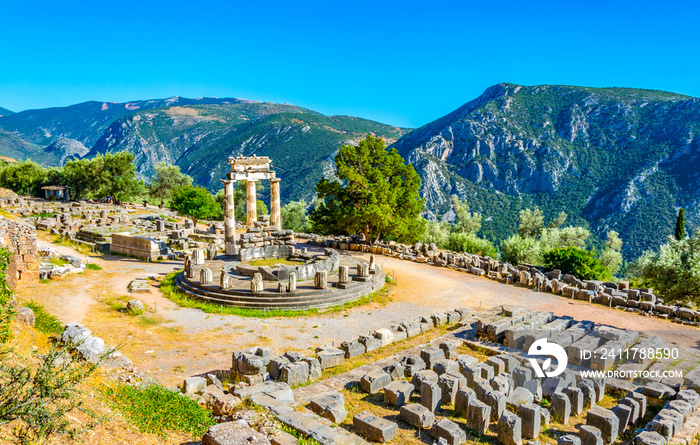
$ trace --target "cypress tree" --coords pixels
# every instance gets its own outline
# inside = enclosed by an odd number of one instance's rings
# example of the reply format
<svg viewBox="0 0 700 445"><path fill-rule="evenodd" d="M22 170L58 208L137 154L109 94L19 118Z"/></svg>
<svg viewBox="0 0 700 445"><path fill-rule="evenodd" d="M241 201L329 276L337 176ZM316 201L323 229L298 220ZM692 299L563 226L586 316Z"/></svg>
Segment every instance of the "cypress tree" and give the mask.
<svg viewBox="0 0 700 445"><path fill-rule="evenodd" d="M684 209L680 208L678 213L675 230L675 238L678 240L683 240L685 237L685 224Z"/></svg>

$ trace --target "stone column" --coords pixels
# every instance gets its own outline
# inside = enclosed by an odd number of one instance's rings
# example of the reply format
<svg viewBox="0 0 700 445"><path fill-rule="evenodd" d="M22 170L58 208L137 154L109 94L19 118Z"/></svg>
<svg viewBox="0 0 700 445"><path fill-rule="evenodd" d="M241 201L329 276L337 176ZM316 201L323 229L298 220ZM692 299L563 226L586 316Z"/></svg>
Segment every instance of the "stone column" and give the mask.
<svg viewBox="0 0 700 445"><path fill-rule="evenodd" d="M281 230L282 228L281 214L280 197L280 179L276 178L270 180L270 184L271 196L270 200L271 206L270 213L271 225L276 227Z"/></svg>
<svg viewBox="0 0 700 445"><path fill-rule="evenodd" d="M235 239L235 215L234 184L233 180L223 180L225 196L224 225L225 255L236 255L237 251Z"/></svg>
<svg viewBox="0 0 700 445"><path fill-rule="evenodd" d="M247 181L247 224L249 228L254 227L254 224L257 220L256 195L256 181Z"/></svg>

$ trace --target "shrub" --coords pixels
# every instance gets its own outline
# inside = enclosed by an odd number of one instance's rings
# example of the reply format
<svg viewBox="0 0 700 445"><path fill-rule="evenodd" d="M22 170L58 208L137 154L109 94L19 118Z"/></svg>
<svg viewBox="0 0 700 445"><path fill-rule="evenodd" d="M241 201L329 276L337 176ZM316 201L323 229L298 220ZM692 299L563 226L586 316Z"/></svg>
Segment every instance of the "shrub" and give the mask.
<svg viewBox="0 0 700 445"><path fill-rule="evenodd" d="M458 232L454 232L449 235L447 246L449 250L452 250L456 252L462 252L487 256L494 258L498 258L498 252L495 246L490 241L479 238L474 233Z"/></svg>
<svg viewBox="0 0 700 445"><path fill-rule="evenodd" d="M541 264L540 244L535 238L516 234L503 241L501 248L503 253L503 260L515 265L525 263L539 265Z"/></svg>
<svg viewBox="0 0 700 445"><path fill-rule="evenodd" d="M609 272L598 260L592 252L574 247L554 249L543 254L544 266L551 269L558 269L567 274L571 274L582 280L605 280L610 278Z"/></svg>

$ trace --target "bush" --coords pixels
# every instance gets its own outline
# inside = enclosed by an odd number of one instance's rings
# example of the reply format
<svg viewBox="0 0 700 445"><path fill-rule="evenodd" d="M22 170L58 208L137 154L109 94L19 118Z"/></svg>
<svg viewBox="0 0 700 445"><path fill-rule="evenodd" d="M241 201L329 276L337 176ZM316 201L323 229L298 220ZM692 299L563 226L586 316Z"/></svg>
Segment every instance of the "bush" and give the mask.
<svg viewBox="0 0 700 445"><path fill-rule="evenodd" d="M610 279L609 271L601 264L593 253L585 250L574 247L552 249L543 255L544 266L551 269L559 269L565 274L571 274L582 280L605 280Z"/></svg>
<svg viewBox="0 0 700 445"><path fill-rule="evenodd" d="M126 385L108 388L105 393L116 409L120 410L130 422L136 426L141 431L155 434L165 437L168 431L177 431L191 434L197 437L203 436L211 425L216 423L210 412L200 406L194 401L159 385L153 385L143 388L137 388Z"/></svg>
<svg viewBox="0 0 700 445"><path fill-rule="evenodd" d="M541 265L541 257L539 241L532 237L516 234L503 241L501 248L503 253L503 260L515 265L525 263L537 265Z"/></svg>
<svg viewBox="0 0 700 445"><path fill-rule="evenodd" d="M435 243L438 248L446 248L449 240L450 232L450 224L446 221L441 223L436 221L426 220L424 232L422 238L422 242L428 244Z"/></svg>
<svg viewBox="0 0 700 445"><path fill-rule="evenodd" d="M696 307L700 302L700 236L696 233L693 237L679 240L674 237L669 237L667 243L661 246L657 252L647 252L629 266L629 275L637 281L641 281L646 286L652 287L667 299L672 300L679 300L683 302L692 302Z"/></svg>
<svg viewBox="0 0 700 445"><path fill-rule="evenodd" d="M498 258L498 251L494 245L490 241L479 238L474 233L458 232L452 232L449 236L447 244L449 250L457 252L462 252L487 256L494 258Z"/></svg>

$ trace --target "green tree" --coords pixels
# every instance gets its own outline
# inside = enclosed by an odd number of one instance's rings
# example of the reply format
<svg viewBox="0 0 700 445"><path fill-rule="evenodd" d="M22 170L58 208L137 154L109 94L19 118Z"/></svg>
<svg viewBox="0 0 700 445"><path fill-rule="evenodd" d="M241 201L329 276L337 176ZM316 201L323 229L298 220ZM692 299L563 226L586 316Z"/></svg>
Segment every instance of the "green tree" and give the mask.
<svg viewBox="0 0 700 445"><path fill-rule="evenodd" d="M482 221L482 216L477 213L471 213L467 200L460 200L457 195L451 195L452 207L456 215L456 220L452 227L452 231L469 234L475 234L481 229Z"/></svg>
<svg viewBox="0 0 700 445"><path fill-rule="evenodd" d="M164 205L165 201L171 198L173 191L183 187L192 185L193 180L189 175L183 174L180 170L179 166L168 164L164 161L155 165L155 174L151 182L148 187L148 192L150 197L161 200L161 205Z"/></svg>
<svg viewBox="0 0 700 445"><path fill-rule="evenodd" d="M629 266L629 273L631 277L658 291L668 302L677 300L686 303L700 304L700 235L696 232L692 237L679 240L672 236L655 252L647 252Z"/></svg>
<svg viewBox="0 0 700 445"><path fill-rule="evenodd" d="M171 205L171 209L176 211L180 214L191 218L195 226L200 219L210 219L216 217L220 210L219 206L209 191L200 186L186 186L175 190L172 194Z"/></svg>
<svg viewBox="0 0 700 445"><path fill-rule="evenodd" d="M568 247L564 248L558 248L545 253L543 255L544 266L550 269L558 269L567 274L571 274L582 280L604 280L610 278L609 272L598 260L592 252L574 247Z"/></svg>
<svg viewBox="0 0 700 445"><path fill-rule="evenodd" d="M675 231L675 237L677 240L681 240L685 238L685 212L683 208L680 208L678 214L676 222Z"/></svg>
<svg viewBox="0 0 700 445"><path fill-rule="evenodd" d="M96 193L98 197L111 196L116 203L120 203L139 195L143 192L143 188L136 176L136 167L134 163L134 155L126 151L115 153L108 153L103 156L101 160L93 158L94 161L99 163L99 184Z"/></svg>
<svg viewBox="0 0 700 445"><path fill-rule="evenodd" d="M430 220L426 220L425 225L425 229L421 241L428 244L433 243L439 248L447 248L450 234L450 224L446 221L441 222Z"/></svg>
<svg viewBox="0 0 700 445"><path fill-rule="evenodd" d="M261 216L270 214L267 206L264 201L263 201L259 199L256 202L256 210L257 216L258 218Z"/></svg>
<svg viewBox="0 0 700 445"><path fill-rule="evenodd" d="M281 209L281 216L283 228L293 230L294 232L301 233L308 232L309 230L307 211L308 204L302 200L299 201L292 201L285 205Z"/></svg>
<svg viewBox="0 0 700 445"><path fill-rule="evenodd" d="M494 245L490 241L479 238L473 233L469 233L462 231L450 233L448 240L448 249L457 252L462 252L487 256L494 258L498 258L498 251Z"/></svg>
<svg viewBox="0 0 700 445"><path fill-rule="evenodd" d="M406 163L395 149L386 150L382 139L369 135L357 145L343 145L335 158L335 180L323 179L316 184L316 192L322 202L311 211L309 216L315 230L324 233L364 233L367 240L371 242L384 236L405 242L412 242L418 239L425 230L424 220L419 217L424 207L424 200L419 197L420 178L411 165Z"/></svg>
<svg viewBox="0 0 700 445"><path fill-rule="evenodd" d="M619 236L618 232L614 231L609 231L607 237L604 248L599 257L599 261L608 271L611 276L616 276L620 269L623 261L623 259L621 251L623 243Z"/></svg>
<svg viewBox="0 0 700 445"><path fill-rule="evenodd" d="M19 194L32 195L38 195L40 191L40 187L45 183L47 175L47 170L31 160L24 160L26 161L12 163L5 166L0 171L0 186L13 190Z"/></svg>
<svg viewBox="0 0 700 445"><path fill-rule="evenodd" d="M503 255L503 260L515 265L520 264L525 264L541 265L541 254L539 241L535 238L518 234L514 234L507 239L503 241L501 247Z"/></svg>
<svg viewBox="0 0 700 445"><path fill-rule="evenodd" d="M73 199L88 199L92 197L92 192L97 189L96 179L99 172L99 165L102 161L101 157L94 159L72 159L65 162L63 169L63 176L65 183L61 185L70 186L70 194Z"/></svg>
<svg viewBox="0 0 700 445"><path fill-rule="evenodd" d="M526 237L538 238L539 237L544 226L544 216L539 207L535 207L534 210L526 209L520 211L520 223L518 232L521 236Z"/></svg>

